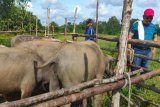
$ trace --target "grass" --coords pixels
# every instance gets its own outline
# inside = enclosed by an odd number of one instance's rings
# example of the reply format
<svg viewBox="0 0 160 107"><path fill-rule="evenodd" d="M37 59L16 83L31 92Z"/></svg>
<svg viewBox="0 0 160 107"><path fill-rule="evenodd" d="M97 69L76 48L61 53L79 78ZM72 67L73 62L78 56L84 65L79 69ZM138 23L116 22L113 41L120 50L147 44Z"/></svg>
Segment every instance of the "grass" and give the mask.
<svg viewBox="0 0 160 107"><path fill-rule="evenodd" d="M153 92L149 90L144 90L140 93L138 94L142 96L146 99L149 100L150 100L159 104L160 104L160 94ZM146 80L146 83L151 85L155 85L156 87L160 89L160 85L159 80L160 82L160 76L155 76L157 77L154 77L150 79ZM150 69L152 70L159 69L160 67L160 65L159 67L160 63L155 62L151 61L150 64ZM157 49L156 52L156 58L159 58L160 60L160 49ZM158 40L160 40L160 37L158 37Z"/></svg>
<svg viewBox="0 0 160 107"><path fill-rule="evenodd" d="M144 99L153 101L154 102L160 104L160 94L158 94L149 90L144 89L140 91L137 91L135 86L132 86L132 92L133 92L143 97ZM5 45L10 46L10 42L11 38L12 37L16 35L7 34L3 35L5 34L0 34L0 44L1 44ZM111 42L102 40L98 40L98 45L100 45L100 47L116 49L116 44L115 42ZM160 76L155 76L157 77L154 77L145 81L148 84L154 85L160 89ZM154 70L160 68L159 63L151 61L150 63L150 67L148 67L152 70ZM66 36L65 39L63 35L56 35L55 38L58 39L63 40L61 41L68 40L72 40L72 37L70 36ZM118 53L113 52L109 51L104 51L103 50L104 54L108 54L116 58ZM160 49L157 49L156 56L156 58L160 58ZM128 93L128 88L126 88L122 90L122 94L123 92L126 96ZM79 41L84 41L84 38L79 37L78 40ZM105 101L106 103L107 101L107 97ZM159 39L160 41L160 37L158 37ZM126 107L123 105L122 105L122 106Z"/></svg>
<svg viewBox="0 0 160 107"><path fill-rule="evenodd" d="M4 45L10 47L10 46L11 42L10 44L11 38L15 36L15 34L11 34L7 33L5 34L0 34L0 45Z"/></svg>

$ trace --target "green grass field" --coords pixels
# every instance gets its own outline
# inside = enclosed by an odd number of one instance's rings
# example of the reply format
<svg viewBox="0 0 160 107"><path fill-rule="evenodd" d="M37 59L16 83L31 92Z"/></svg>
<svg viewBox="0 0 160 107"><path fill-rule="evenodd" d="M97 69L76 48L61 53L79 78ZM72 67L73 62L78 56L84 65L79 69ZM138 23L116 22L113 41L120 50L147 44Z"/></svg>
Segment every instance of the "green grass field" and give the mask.
<svg viewBox="0 0 160 107"><path fill-rule="evenodd" d="M143 89L139 91L138 92L134 85L133 87L132 85L132 92L134 92L139 95L143 97L144 99L152 101L156 103L160 104L160 94L158 94L149 90ZM11 38L12 37L16 35L7 34L3 35L5 34L0 34L0 44L7 45L5 46L10 46L10 42ZM109 48L116 49L116 43L114 42L104 41L102 40L98 40L98 44L101 45L99 46L105 48L103 47ZM147 83L151 85L154 85L160 89L160 76L156 76L158 77L155 77L145 81ZM72 40L72 37L71 36L67 36L65 37L62 35L57 34L55 37L57 39L59 39L63 41L66 40ZM159 63L151 61L150 63L150 67L148 67L152 70L158 69L160 68ZM108 54L116 58L118 53L116 52L106 51L102 51L105 53L103 54ZM160 49L157 49L156 54L156 58L160 58ZM129 88L125 88L124 90L123 88L122 94L123 92L126 96L127 95L128 89ZM79 41L84 41L84 38L79 37L78 40ZM158 37L159 39L160 42L160 37ZM151 107L153 106L149 106L147 107ZM125 107L124 103L123 106Z"/></svg>

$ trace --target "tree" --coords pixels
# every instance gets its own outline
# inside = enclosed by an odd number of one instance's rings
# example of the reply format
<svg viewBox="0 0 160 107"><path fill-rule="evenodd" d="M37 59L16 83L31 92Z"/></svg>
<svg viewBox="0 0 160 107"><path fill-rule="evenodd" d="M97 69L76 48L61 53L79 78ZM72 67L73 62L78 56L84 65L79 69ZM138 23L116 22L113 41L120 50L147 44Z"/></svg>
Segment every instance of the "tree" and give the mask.
<svg viewBox="0 0 160 107"><path fill-rule="evenodd" d="M23 6L26 5L28 1L31 1L29 0L0 0L0 11L1 15L0 13L0 19L2 19L7 18L7 17L9 13L15 5L16 3L20 5L21 4L23 4Z"/></svg>
<svg viewBox="0 0 160 107"><path fill-rule="evenodd" d="M50 30L53 31L54 29L54 32L59 32L59 28L58 24L53 21L54 22L51 22L50 26Z"/></svg>
<svg viewBox="0 0 160 107"><path fill-rule="evenodd" d="M76 33L84 33L86 28L86 21L84 19L84 21L79 23L76 27Z"/></svg>
<svg viewBox="0 0 160 107"><path fill-rule="evenodd" d="M1 12L0 17L1 21L3 19L5 19L12 7L13 5L14 7L14 1L12 0L1 0L0 3L0 14Z"/></svg>
<svg viewBox="0 0 160 107"><path fill-rule="evenodd" d="M120 33L120 26L121 28L119 21L116 17L117 16L111 16L113 17L109 18L109 20L106 25L105 33L106 33L110 35L119 35Z"/></svg>
<svg viewBox="0 0 160 107"><path fill-rule="evenodd" d="M106 29L106 22L104 21L99 21L98 24L98 31L100 34L104 34Z"/></svg>
<svg viewBox="0 0 160 107"><path fill-rule="evenodd" d="M68 22L67 27L67 32L69 33L73 32L73 24L70 22Z"/></svg>
<svg viewBox="0 0 160 107"><path fill-rule="evenodd" d="M157 34L160 35L160 29L159 24L156 24L157 30Z"/></svg>
<svg viewBox="0 0 160 107"><path fill-rule="evenodd" d="M140 19L131 19L130 22L130 28L133 24L134 23Z"/></svg>

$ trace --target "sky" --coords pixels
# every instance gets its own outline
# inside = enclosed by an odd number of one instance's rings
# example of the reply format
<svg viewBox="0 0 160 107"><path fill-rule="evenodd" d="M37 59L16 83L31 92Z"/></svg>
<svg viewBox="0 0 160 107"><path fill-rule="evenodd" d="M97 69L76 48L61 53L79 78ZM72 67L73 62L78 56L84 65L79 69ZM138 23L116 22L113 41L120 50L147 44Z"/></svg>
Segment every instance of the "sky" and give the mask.
<svg viewBox="0 0 160 107"><path fill-rule="evenodd" d="M73 23L74 19L75 8L77 7L78 11L77 9L76 23L78 23L83 21L89 18L96 20L96 1L98 0L31 0L26 6L27 10L30 11L40 19L42 24L46 26L47 8L50 8L50 21L53 21L60 25L63 25L65 22L65 18L67 18L67 21ZM99 21L106 21L113 16L115 16L119 19L117 20L121 20L122 15L123 1L124 0L99 0L99 18L98 16ZM146 8L150 8L154 9L155 13L153 21L154 24L160 24L160 0L133 0L132 9L132 13L131 18L134 18L142 20L143 13Z"/></svg>

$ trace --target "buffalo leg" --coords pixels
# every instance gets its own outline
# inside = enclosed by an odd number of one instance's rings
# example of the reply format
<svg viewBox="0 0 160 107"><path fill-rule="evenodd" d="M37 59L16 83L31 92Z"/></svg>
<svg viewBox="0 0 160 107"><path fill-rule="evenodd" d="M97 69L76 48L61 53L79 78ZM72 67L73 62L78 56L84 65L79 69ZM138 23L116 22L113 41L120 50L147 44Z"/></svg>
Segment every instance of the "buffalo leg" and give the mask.
<svg viewBox="0 0 160 107"><path fill-rule="evenodd" d="M25 83L21 86L21 99L31 96L32 92L35 86L34 83L31 80L30 83L33 83L33 84L27 84L27 83ZM29 82L28 82L29 83Z"/></svg>

